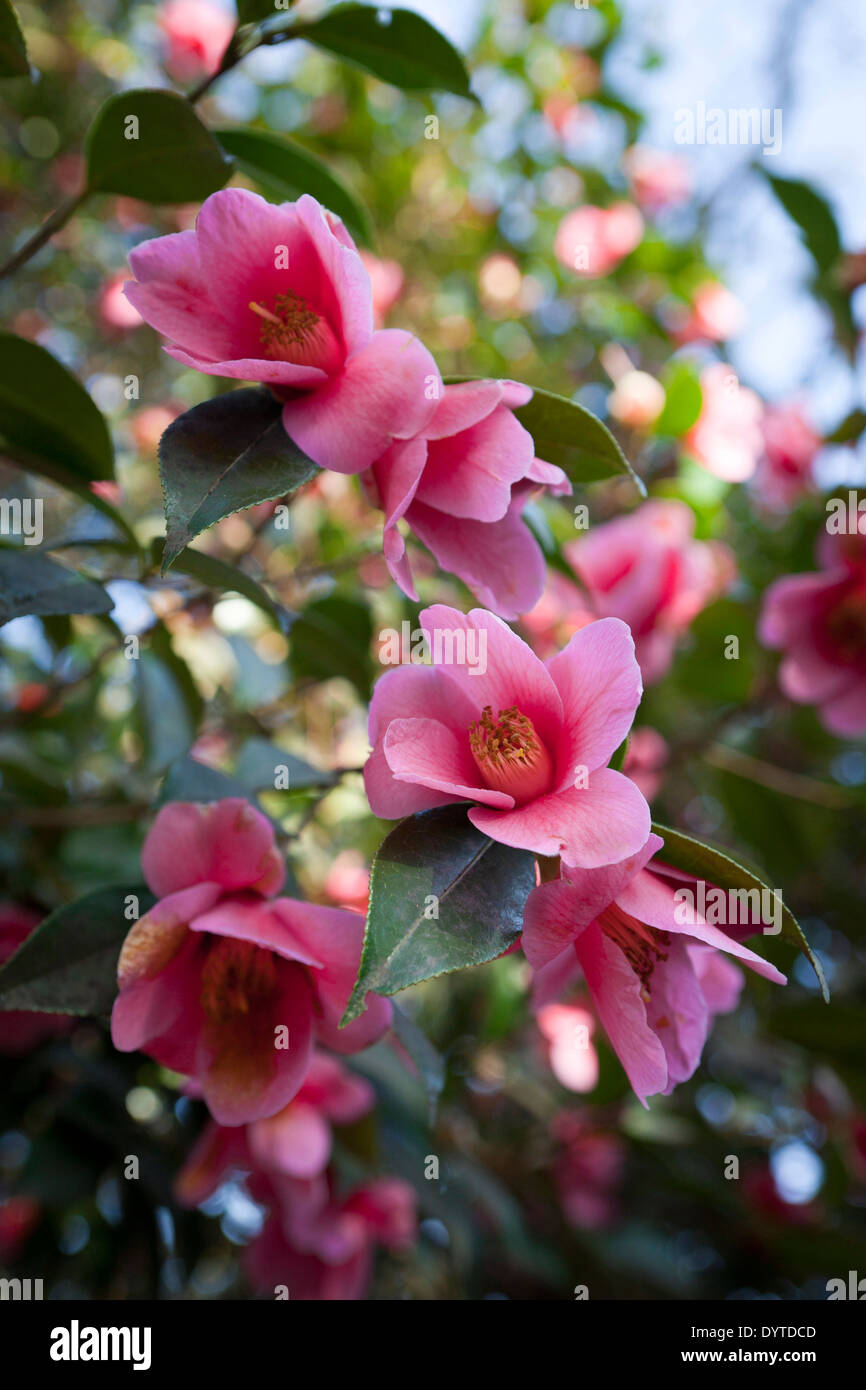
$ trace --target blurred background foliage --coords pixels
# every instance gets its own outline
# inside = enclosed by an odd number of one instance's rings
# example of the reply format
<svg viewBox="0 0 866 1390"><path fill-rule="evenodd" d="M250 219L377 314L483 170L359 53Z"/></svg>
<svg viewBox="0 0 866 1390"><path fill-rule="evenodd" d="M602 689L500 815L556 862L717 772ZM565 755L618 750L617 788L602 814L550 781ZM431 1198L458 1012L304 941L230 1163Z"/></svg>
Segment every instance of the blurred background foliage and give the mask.
<svg viewBox="0 0 866 1390"><path fill-rule="evenodd" d="M597 1086L577 1096L557 1083L527 1001L527 968L520 954L415 988L403 1003L447 1061L446 1089L431 1133L422 1089L386 1042L352 1062L376 1082L378 1115L341 1134L337 1162L346 1179L380 1167L417 1186L423 1223L415 1250L380 1263L373 1298L569 1298L580 1283L595 1297L823 1297L826 1280L858 1267L866 1231L866 1095L864 911L866 750L826 734L812 710L786 704L775 684L776 660L754 638L761 593L777 575L811 569L827 491L807 492L787 514L768 514L748 488L723 484L695 465L683 440L700 409L699 368L718 351L680 346L671 327L714 273L704 256L709 208L699 195L647 221L642 242L603 278L579 279L556 259L552 245L563 215L584 201L603 206L631 197L622 154L640 138L644 119L608 77L622 45L636 45L629 5L526 2L485 7L467 61L480 101L405 93L301 44L261 51L215 84L198 107L205 124L289 134L324 161L368 211L374 255L403 269L388 323L419 334L445 373L511 377L561 392L606 417L611 383L601 361L608 344L623 344L633 365L668 384L668 410L655 430L610 424L653 496L679 497L694 507L699 535L731 546L739 573L731 592L698 616L667 678L647 691L637 721L661 732L669 751L653 806L655 818L734 848L781 887L824 963L834 999L827 1009L806 962L770 940L760 946L792 974L784 992L751 977L737 1013L718 1021L695 1079L642 1111L602 1037ZM220 522L195 548L240 569L278 608L177 566L163 578L150 543L164 533L156 444L170 420L221 386L171 361L118 295L130 249L143 239L192 225L196 206L160 206L99 194L0 291L4 327L45 347L78 375L112 427L118 487L106 494L135 530L138 554L80 497L2 465L3 496L45 496L46 550L107 586L115 605L110 615L17 618L0 632L0 854L4 898L44 913L93 886L140 881L139 846L159 799L210 796L241 786L276 821L298 894L361 905L364 870L387 827L370 816L358 771L367 753L366 702L378 670L376 634L419 612L390 582L380 556L380 522L353 479L324 473L293 502L287 532L267 504ZM245 1293L236 1255L258 1220L254 1206L233 1183L197 1213L172 1204L171 1181L202 1122L203 1108L148 1059L113 1052L104 1021L77 1020L69 1033L3 1063L0 1127L0 1263L66 1297L235 1297ZM0 102L3 241L10 249L80 185L82 138L99 104L117 89L166 84L155 6L107 0L18 6L37 80L6 81ZM840 270L856 247L839 235L828 262L805 265L801 281L854 381L858 298ZM636 504L633 485L618 480L534 505L532 520L553 569L570 575L560 548L575 535L573 503L586 501L594 525ZM469 593L418 555L421 599L467 606ZM822 475L856 479L858 418L841 429L847 473ZM272 790L272 766L289 755L301 760L290 792ZM799 195L787 210L808 229L832 214ZM577 1186L588 1199L570 1217L563 1220L562 1195ZM141 1156L141 1182L122 1181L127 1154ZM655 73L665 56L646 44L638 64ZM844 408L821 425L828 440L852 413ZM440 1157L440 1181L424 1180L425 1156ZM724 1179L727 1156L740 1157L739 1181ZM722 656L729 635L739 637L739 660ZM130 633L140 636L138 661L123 651ZM124 398L129 375L139 378L139 400Z"/></svg>

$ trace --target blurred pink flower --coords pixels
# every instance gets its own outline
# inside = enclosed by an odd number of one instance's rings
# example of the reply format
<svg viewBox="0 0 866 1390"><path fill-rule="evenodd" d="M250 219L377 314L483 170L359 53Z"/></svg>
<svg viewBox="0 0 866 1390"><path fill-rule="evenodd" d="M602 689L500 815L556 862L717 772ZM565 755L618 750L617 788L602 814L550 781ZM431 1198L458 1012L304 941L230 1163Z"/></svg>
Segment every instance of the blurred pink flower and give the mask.
<svg viewBox="0 0 866 1390"><path fill-rule="evenodd" d="M866 733L866 535L823 536L819 554L824 568L819 572L785 576L772 583L764 595L758 631L761 642L784 653L779 670L779 684L786 697L798 703L817 705L820 720L830 732L842 737L858 737Z"/></svg>
<svg viewBox="0 0 866 1390"><path fill-rule="evenodd" d="M411 334L396 330L373 331L371 285L356 247L341 221L308 195L277 206L246 190L233 188L214 193L202 205L194 229L146 241L129 254L135 280L126 284L126 295L145 320L171 341L166 351L180 362L210 375L267 383L284 402L282 423L290 436L318 465L343 473L358 473L369 467L396 440L410 439L426 427L441 394L441 379L431 355Z"/></svg>
<svg viewBox="0 0 866 1390"><path fill-rule="evenodd" d="M235 28L235 17L225 8L208 0L168 0L158 8L157 19L166 41L165 67L176 80L183 82L216 73Z"/></svg>
<svg viewBox="0 0 866 1390"><path fill-rule="evenodd" d="M764 452L753 481L754 490L763 504L773 511L786 512L806 493L813 490L812 462L821 445L821 438L813 429L798 404L791 403L781 406L768 408L763 419Z"/></svg>
<svg viewBox="0 0 866 1390"><path fill-rule="evenodd" d="M530 645L537 655L545 661L564 647L576 631L594 621L596 616L590 609L586 597L577 585L556 570L548 570L545 589L537 604L520 618L522 628L527 632Z"/></svg>
<svg viewBox="0 0 866 1390"><path fill-rule="evenodd" d="M623 157L623 166L631 187L632 194L641 208L652 214L688 201L691 191L691 178L687 163L681 156L656 150L645 146L635 145L626 151Z"/></svg>
<svg viewBox="0 0 866 1390"><path fill-rule="evenodd" d="M384 553L392 577L406 595L417 600L404 539L396 524L402 518L443 569L460 577L483 603L507 619L533 607L543 588L545 568L542 550L520 517L531 492L548 485L556 494L572 490L563 470L535 458L533 438L512 412L532 398L531 388L506 380L484 380L446 386L434 415L421 434L408 441L395 443L376 461L367 480L368 494L385 510Z"/></svg>
<svg viewBox="0 0 866 1390"><path fill-rule="evenodd" d="M678 639L685 633L695 616L721 592L723 575L719 564L726 551L694 539L694 514L685 503L675 500L653 499L640 505L633 513L593 527L588 533L564 547L564 555L586 589L589 605L599 617L616 616L630 625L643 678L647 684L660 680L670 668Z"/></svg>
<svg viewBox="0 0 866 1390"><path fill-rule="evenodd" d="M665 402L665 391L659 382L649 374L639 370L630 370L623 373L616 382L614 389L608 397L607 406L609 413L619 422L632 429L645 429L655 423L664 408Z"/></svg>
<svg viewBox="0 0 866 1390"><path fill-rule="evenodd" d="M280 1177L309 1180L324 1172L331 1157L332 1126L354 1123L373 1108L376 1092L367 1080L350 1072L339 1060L317 1051L313 1054L305 1080L292 1101L276 1114L255 1120L247 1125L229 1128L211 1121L206 1125L175 1181L175 1192L182 1205L197 1206L207 1200L234 1170L269 1173L276 1183Z"/></svg>
<svg viewBox="0 0 866 1390"><path fill-rule="evenodd" d="M402 268L398 262L392 259L381 259L369 252L363 250L359 253L362 262L369 276L371 285L374 328L381 329L389 312L401 296L404 285L404 276Z"/></svg>
<svg viewBox="0 0 866 1390"><path fill-rule="evenodd" d="M722 283L711 281L699 286L695 292L689 309L674 314L671 326L675 338L681 343L702 340L714 342L724 342L740 332L745 322L745 313L739 300Z"/></svg>
<svg viewBox="0 0 866 1390"><path fill-rule="evenodd" d="M100 292L98 304L100 321L104 329L117 333L126 333L142 325L143 321L142 317L124 294L124 285L127 278L125 272L121 271L106 281Z"/></svg>
<svg viewBox="0 0 866 1390"><path fill-rule="evenodd" d="M173 402L167 402L163 404L142 407L132 418L130 428L133 439L139 451L147 455L156 455L161 436L169 426L183 411L183 407Z"/></svg>
<svg viewBox="0 0 866 1390"><path fill-rule="evenodd" d="M537 886L527 901L522 942L524 952L534 971L550 967L560 956L577 955L597 1015L641 1103L651 1094L669 1093L696 1070L715 1013L731 1011L737 1001L743 977L719 952L734 956L771 981L785 983L784 975L736 939L703 919L695 879L649 860L664 846L661 838L651 833L643 849L619 863L584 871L563 865L563 878ZM694 910L686 926L675 891L690 888ZM748 925L737 929L745 934L757 928Z"/></svg>
<svg viewBox="0 0 866 1390"><path fill-rule="evenodd" d="M17 1194L0 1201L0 1266L9 1267L16 1261L27 1241L39 1222L42 1212L41 1204L34 1198L25 1194Z"/></svg>
<svg viewBox="0 0 866 1390"><path fill-rule="evenodd" d="M669 745L657 730L647 725L631 730L623 768L623 772L634 781L648 802L652 801L657 794L663 779L663 771L670 753Z"/></svg>
<svg viewBox="0 0 866 1390"><path fill-rule="evenodd" d="M730 482L742 482L753 475L764 447L762 428L763 405L755 392L741 386L731 368L721 363L714 363L701 373L700 382L703 398L700 416L683 441L687 449L703 467L718 478Z"/></svg>
<svg viewBox="0 0 866 1390"><path fill-rule="evenodd" d="M293 1099L308 1075L314 1038L340 1052L357 1051L379 1038L390 1023L390 1002L374 996L364 1016L340 1031L338 1025L352 988L360 958L364 925L358 914L284 898L265 899L280 887L285 873L268 819L239 797L210 804L170 803L159 812L142 848L143 876L160 901L127 933L118 964L119 992L112 1015L112 1038L119 1051L144 1050L162 1064L196 1079L213 1116L222 1125L235 1126L275 1114Z"/></svg>
<svg viewBox="0 0 866 1390"><path fill-rule="evenodd" d="M626 202L618 202L605 209L587 204L579 207L566 215L560 223L554 241L554 253L564 267L585 277L597 277L609 273L641 242L644 228L643 220L637 208Z"/></svg>
<svg viewBox="0 0 866 1390"><path fill-rule="evenodd" d="M271 1212L263 1230L246 1252L244 1269L256 1290L273 1296L275 1289L286 1286L290 1300L339 1301L363 1299L371 1278L376 1245L404 1251L415 1239L417 1222L415 1193L406 1182L392 1177L369 1180L343 1200L336 1197L328 1180L321 1176L306 1183L283 1181L276 1202L266 1182L254 1181L249 1185L256 1199L271 1203Z"/></svg>
<svg viewBox="0 0 866 1390"><path fill-rule="evenodd" d="M24 1055L41 1043L69 1031L74 1021L66 1015L23 1010L0 1011L0 1055ZM7 902L0 904L0 964L5 963L31 934L41 920L39 914L29 908Z"/></svg>
<svg viewBox="0 0 866 1390"><path fill-rule="evenodd" d="M548 1043L550 1066L558 1080L565 1088L578 1093L590 1092L598 1082L598 1055L590 1040L595 1027L595 1020L588 1010L577 1005L550 1003L540 1008L536 1017L539 1029Z"/></svg>
<svg viewBox="0 0 866 1390"><path fill-rule="evenodd" d="M467 615L439 604L419 614L434 664L404 664L383 675L376 684L370 708L369 732L373 750L363 773L373 814L389 820L448 803L471 801L469 821L496 841L545 855L559 855L587 867L617 861L645 844L650 815L642 795L630 780L606 765L628 731L643 691L627 625L611 617L591 624L574 635L566 649L545 664L500 619L479 608Z"/></svg>
<svg viewBox="0 0 866 1390"><path fill-rule="evenodd" d="M323 886L324 893L334 902L343 907L366 912L368 902L370 874L369 866L361 853L352 849L347 849L340 852L333 861L327 874Z"/></svg>
<svg viewBox="0 0 866 1390"><path fill-rule="evenodd" d="M626 1145L619 1136L593 1127L592 1123L571 1112L560 1112L551 1123L551 1136L563 1147L554 1164L553 1174L562 1208L569 1222L578 1229L601 1229L610 1225L617 1217L619 1205L616 1193L621 1184L625 1165Z"/></svg>

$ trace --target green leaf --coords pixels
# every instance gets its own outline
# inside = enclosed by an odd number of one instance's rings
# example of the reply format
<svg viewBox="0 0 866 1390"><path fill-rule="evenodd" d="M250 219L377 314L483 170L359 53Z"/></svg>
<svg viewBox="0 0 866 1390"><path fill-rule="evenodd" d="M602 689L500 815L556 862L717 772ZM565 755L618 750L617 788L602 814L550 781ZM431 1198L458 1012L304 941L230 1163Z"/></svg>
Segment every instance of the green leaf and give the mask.
<svg viewBox="0 0 866 1390"><path fill-rule="evenodd" d="M658 853L659 860L727 891L739 888L773 891L763 879L719 849L665 826L653 824L652 831L664 839L664 847ZM821 962L809 945L796 919L788 907L783 904L781 936L806 956L815 972L825 1001L829 1002L829 991Z"/></svg>
<svg viewBox="0 0 866 1390"><path fill-rule="evenodd" d="M29 66L25 43L15 11L8 0L0 0L0 78L23 76L29 76Z"/></svg>
<svg viewBox="0 0 866 1390"><path fill-rule="evenodd" d="M609 762L608 767L615 771L621 771L624 765L627 755L629 743L629 734L625 738L614 752Z"/></svg>
<svg viewBox="0 0 866 1390"><path fill-rule="evenodd" d="M532 400L515 411L517 418L534 438L537 456L562 468L573 483L582 483L624 474L630 477L643 497L647 494L644 485L629 463L615 438L602 422L583 406L556 394L534 387Z"/></svg>
<svg viewBox="0 0 866 1390"><path fill-rule="evenodd" d="M160 806L173 801L186 801L207 803L229 797L247 797L247 790L238 780L191 757L182 757L173 763L162 782L155 805Z"/></svg>
<svg viewBox="0 0 866 1390"><path fill-rule="evenodd" d="M203 709L203 700L186 665L175 652L168 631L160 623L150 631L148 648L142 648L136 667L139 724L147 755L146 764L149 770L162 771L187 751L195 739Z"/></svg>
<svg viewBox="0 0 866 1390"><path fill-rule="evenodd" d="M451 805L413 815L400 823L384 840L374 859L371 872L370 901L359 975L342 1023L348 1023L362 1012L367 991L388 995L427 979L496 958L512 944L522 930L524 905L535 884L535 863L533 854L510 848L489 839L470 824L465 805Z"/></svg>
<svg viewBox="0 0 866 1390"><path fill-rule="evenodd" d="M116 969L120 948L134 921L125 916L128 896L137 896L140 917L148 911L156 899L143 884L103 887L64 905L47 917L0 969L0 1009L66 1013L76 1015L108 1014L117 992Z"/></svg>
<svg viewBox="0 0 866 1390"><path fill-rule="evenodd" d="M100 585L37 551L22 547L0 549L0 625L20 616L30 615L87 614L108 613L114 606L112 598Z"/></svg>
<svg viewBox="0 0 866 1390"><path fill-rule="evenodd" d="M472 99L467 71L460 55L443 35L419 15L406 10L351 4L337 6L313 23L292 25L291 34L328 51L377 78L405 90L446 91Z"/></svg>
<svg viewBox="0 0 866 1390"><path fill-rule="evenodd" d="M690 364L682 361L672 363L662 379L665 392L665 405L653 428L656 435L679 437L687 433L698 419L702 406L702 391L697 374Z"/></svg>
<svg viewBox="0 0 866 1390"><path fill-rule="evenodd" d="M827 201L805 182L772 175L761 169L784 209L801 230L805 244L820 270L826 270L837 261L841 253L841 240L834 215Z"/></svg>
<svg viewBox="0 0 866 1390"><path fill-rule="evenodd" d="M357 239L369 246L372 236L369 213L364 206L326 164L298 143L268 132L248 129L219 129L214 132L224 149L231 155L242 172L276 194L280 200L295 199L305 193L310 194L326 207L339 216Z"/></svg>
<svg viewBox="0 0 866 1390"><path fill-rule="evenodd" d="M241 595L267 615L284 633L289 631L294 616L268 595L262 585L234 565L200 551L186 549L173 565L174 570L197 580L207 588L221 592L234 591ZM165 544L164 540L158 538L151 543L151 554L155 564L162 560Z"/></svg>
<svg viewBox="0 0 866 1390"><path fill-rule="evenodd" d="M242 746L235 768L235 776L249 791L275 790L275 776L277 768L286 768L288 773L288 791L298 791L310 788L329 786L335 782L334 774L314 767L263 738L251 738Z"/></svg>
<svg viewBox="0 0 866 1390"><path fill-rule="evenodd" d="M425 1087L427 1095L429 1124L431 1128L435 1122L439 1099L445 1083L445 1067L442 1057L412 1018L401 1010L398 1005L392 1004L392 1026L394 1033L416 1067Z"/></svg>
<svg viewBox="0 0 866 1390"><path fill-rule="evenodd" d="M230 514L261 502L291 495L320 470L289 438L281 423L281 405L269 391L257 388L244 388L214 397L189 411L173 422L162 436L159 448L160 468L165 501L167 529L162 568L164 573L195 535Z"/></svg>
<svg viewBox="0 0 866 1390"><path fill-rule="evenodd" d="M646 488L626 458L616 439L601 421L584 407L566 398L533 386L533 396L529 402L515 411L517 418L533 437L538 457L562 468L573 483L580 484L625 474L629 476L642 496L646 496ZM479 378L455 376L444 378L445 384L454 384Z"/></svg>
<svg viewBox="0 0 866 1390"><path fill-rule="evenodd" d="M164 90L134 89L110 97L99 110L87 134L86 147L89 191L124 195L155 203L187 203L202 200L226 184L233 166L212 134L206 129L185 97Z"/></svg>
<svg viewBox="0 0 866 1390"><path fill-rule="evenodd" d="M238 25L243 25L257 23L276 16L282 12L275 6L275 0L237 0Z"/></svg>
<svg viewBox="0 0 866 1390"><path fill-rule="evenodd" d="M866 429L866 412L860 408L856 408L846 416L834 430L826 436L825 443L848 443L858 439Z"/></svg>
<svg viewBox="0 0 866 1390"><path fill-rule="evenodd" d="M335 594L309 604L292 626L290 638L290 663L295 680L304 678L320 681L339 675L354 684L363 698L368 697L371 680L370 648L372 641L372 623L369 610L363 602Z"/></svg>
<svg viewBox="0 0 866 1390"><path fill-rule="evenodd" d="M80 481L113 479L113 450L110 435L104 418L85 389L74 376L41 346L9 333L0 333L0 438L13 448L19 447L58 465Z"/></svg>

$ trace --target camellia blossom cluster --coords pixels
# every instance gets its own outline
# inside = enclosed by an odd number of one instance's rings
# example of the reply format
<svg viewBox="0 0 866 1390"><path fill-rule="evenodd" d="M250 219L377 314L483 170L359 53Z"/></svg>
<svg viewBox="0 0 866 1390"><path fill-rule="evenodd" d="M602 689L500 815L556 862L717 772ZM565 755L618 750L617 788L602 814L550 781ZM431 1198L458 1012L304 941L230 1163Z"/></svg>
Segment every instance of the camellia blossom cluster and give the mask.
<svg viewBox="0 0 866 1390"><path fill-rule="evenodd" d="M563 470L535 458L532 438L513 413L531 399L532 389L511 381L481 381L445 387L429 351L410 332L374 327L399 289L392 269L386 295L378 262L375 284L344 223L308 195L278 207L243 189L217 191L203 203L194 229L154 239L137 247L129 257L135 280L126 284L127 297L143 318L170 341L166 350L177 360L206 374L265 384L283 401L282 421L288 435L318 465L344 474L362 474L370 498L385 511L385 555L393 578L410 598L416 597L399 521L405 521L444 569L457 575L492 609L511 619L534 604L544 585L542 551L520 517L528 498L538 490L571 491Z"/></svg>
<svg viewBox="0 0 866 1390"><path fill-rule="evenodd" d="M724 544L694 539L695 517L688 505L677 500L653 499L642 504L631 514L600 524L562 549L581 584L580 590L559 575L553 576L550 590L524 621L530 632L544 642L547 632L567 622L576 628L597 617L616 617L629 624L644 683L658 682L670 669L677 644L697 615L728 588L736 573L732 554Z"/></svg>
<svg viewBox="0 0 866 1390"><path fill-rule="evenodd" d="M778 679L785 696L798 703L816 705L822 723L832 733L851 738L866 734L866 536L857 533L822 536L818 548L819 572L781 577L764 594L758 637L766 646L783 651Z"/></svg>

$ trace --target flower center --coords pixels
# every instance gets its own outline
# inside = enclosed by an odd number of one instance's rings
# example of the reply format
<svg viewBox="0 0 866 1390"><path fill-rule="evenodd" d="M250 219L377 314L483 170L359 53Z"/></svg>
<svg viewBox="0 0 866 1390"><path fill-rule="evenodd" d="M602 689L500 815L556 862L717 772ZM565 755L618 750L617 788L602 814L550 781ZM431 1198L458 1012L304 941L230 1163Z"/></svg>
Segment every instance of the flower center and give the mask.
<svg viewBox="0 0 866 1390"><path fill-rule="evenodd" d="M612 903L600 914L599 923L606 936L618 946L641 983L641 997L646 1004L650 1001L650 981L656 965L659 961L666 961L671 943L669 934L639 921L623 911L616 903Z"/></svg>
<svg viewBox="0 0 866 1390"><path fill-rule="evenodd" d="M828 617L828 628L835 646L840 656L846 661L856 661L866 655L866 586L855 590L847 595Z"/></svg>
<svg viewBox="0 0 866 1390"><path fill-rule="evenodd" d="M327 320L315 312L301 296L291 291L276 296L273 311L252 300L249 305L250 310L260 319L260 340L266 357L296 364L319 367L327 371L333 371L339 366L341 359L338 342Z"/></svg>
<svg viewBox="0 0 866 1390"><path fill-rule="evenodd" d="M275 993L277 986L277 966L273 953L252 943L227 937L220 937L211 945L202 972L201 1004L212 1022L225 1025L249 1014L259 1005L263 1004Z"/></svg>
<svg viewBox="0 0 866 1390"><path fill-rule="evenodd" d="M500 711L495 719L491 706L486 706L479 720L470 725L469 739L472 755L486 787L512 795L517 804L522 804L541 795L549 789L553 776L553 765L548 751L537 735L531 720L514 706Z"/></svg>

